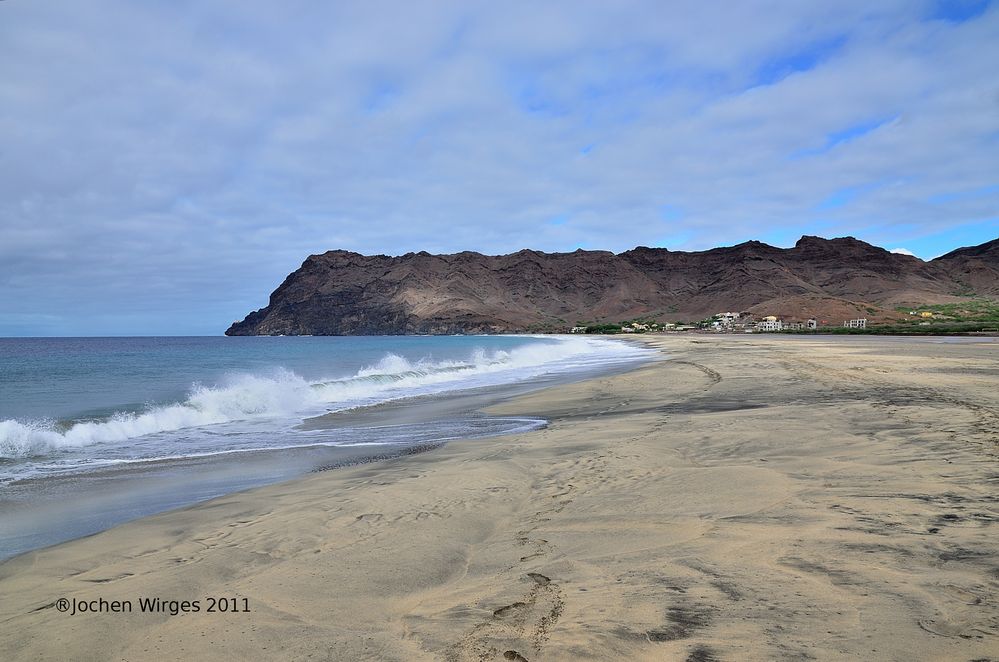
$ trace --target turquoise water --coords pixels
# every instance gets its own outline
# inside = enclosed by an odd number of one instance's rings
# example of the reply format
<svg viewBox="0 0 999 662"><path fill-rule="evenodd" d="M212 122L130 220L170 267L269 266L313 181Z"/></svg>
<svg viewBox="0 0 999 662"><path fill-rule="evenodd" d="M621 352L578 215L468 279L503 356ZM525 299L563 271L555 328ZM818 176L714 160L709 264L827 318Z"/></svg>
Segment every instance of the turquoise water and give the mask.
<svg viewBox="0 0 999 662"><path fill-rule="evenodd" d="M445 396L451 392L530 381L546 376L579 373L643 360L649 351L624 343L596 338L537 336L455 336L447 337L272 337L0 339L0 482L83 472L115 465L313 446L395 446L524 429L537 423L523 419L495 419L490 425L442 421L437 424L376 430L368 428L302 429L303 420L332 412L359 409L420 395Z"/></svg>

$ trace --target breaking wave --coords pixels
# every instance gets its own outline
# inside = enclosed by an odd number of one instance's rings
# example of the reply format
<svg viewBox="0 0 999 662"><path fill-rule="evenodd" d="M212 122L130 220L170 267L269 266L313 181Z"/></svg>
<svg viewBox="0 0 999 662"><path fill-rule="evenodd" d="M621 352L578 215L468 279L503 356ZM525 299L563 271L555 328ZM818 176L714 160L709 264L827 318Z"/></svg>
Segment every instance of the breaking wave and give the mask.
<svg viewBox="0 0 999 662"><path fill-rule="evenodd" d="M251 420L299 417L375 404L404 397L513 382L548 373L566 371L639 358L646 350L617 342L584 338L565 338L556 343L538 342L507 351L477 349L465 360L435 361L429 358L413 362L390 352L373 365L362 368L349 377L309 381L286 369L268 375L240 374L230 376L224 383L211 386L193 385L185 400L172 404L152 406L138 413L118 413L101 420L68 422L0 420L0 459L24 458L97 444L111 444L158 433Z"/></svg>

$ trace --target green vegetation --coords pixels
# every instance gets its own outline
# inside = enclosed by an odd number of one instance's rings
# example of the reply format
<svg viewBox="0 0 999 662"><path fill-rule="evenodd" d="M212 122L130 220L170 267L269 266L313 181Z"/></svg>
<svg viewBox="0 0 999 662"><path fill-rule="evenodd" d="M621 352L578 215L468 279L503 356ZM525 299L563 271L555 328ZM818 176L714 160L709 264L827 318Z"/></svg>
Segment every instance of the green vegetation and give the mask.
<svg viewBox="0 0 999 662"><path fill-rule="evenodd" d="M838 327L825 327L820 330L822 333L868 335L951 335L968 333L999 332L999 324L992 322L938 323L927 325L922 325L913 322L887 325L877 325L862 329Z"/></svg>
<svg viewBox="0 0 999 662"><path fill-rule="evenodd" d="M586 325L586 334L613 334L620 333L621 329L621 324L593 324L591 325Z"/></svg>
<svg viewBox="0 0 999 662"><path fill-rule="evenodd" d="M990 322L994 325L999 323L999 301L984 299L970 299L964 302L943 304L931 304L908 307L896 307L897 312L907 313L913 312L918 316L922 313L932 313L934 317L920 320L925 321L945 320L949 322Z"/></svg>
<svg viewBox="0 0 999 662"><path fill-rule="evenodd" d="M897 307L897 311L909 316L910 312L916 313L909 318L889 324L874 324L869 322L867 328L861 329L836 326L823 326L816 329L785 329L779 333L792 334L884 335L948 335L974 333L999 333L999 300L976 298L956 303ZM586 334L614 334L625 333L624 328L628 326L628 333L641 333L661 331L664 327L650 319L641 318L614 323L578 321L575 326L585 328ZM685 322L679 319L671 324L678 326L690 326L702 329L710 328L717 315L697 322ZM642 324L648 326L648 330L641 329ZM877 309L867 309L873 313Z"/></svg>
<svg viewBox="0 0 999 662"><path fill-rule="evenodd" d="M615 334L623 332L623 328L628 327L634 329L628 333L646 333L652 331L658 331L662 328L658 322L643 318L629 320L625 320L619 323L605 323L577 322L576 327L585 327L585 333L590 334ZM647 329L641 328L643 326L649 327Z"/></svg>
<svg viewBox="0 0 999 662"><path fill-rule="evenodd" d="M889 324L873 324L869 322L866 329L849 328L838 326L823 326L816 330L792 330L784 329L783 333L801 334L818 333L845 335L949 335L975 333L999 333L999 300L976 298L957 303L912 305L895 307L896 311L912 317Z"/></svg>

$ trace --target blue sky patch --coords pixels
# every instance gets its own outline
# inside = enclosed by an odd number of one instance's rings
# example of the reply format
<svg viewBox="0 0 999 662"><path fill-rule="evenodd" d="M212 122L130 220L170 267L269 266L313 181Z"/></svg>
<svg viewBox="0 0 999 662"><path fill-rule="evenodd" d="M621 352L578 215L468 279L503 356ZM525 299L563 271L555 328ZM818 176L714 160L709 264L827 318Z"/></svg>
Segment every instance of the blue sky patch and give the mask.
<svg viewBox="0 0 999 662"><path fill-rule="evenodd" d="M660 210L660 216L663 221L670 222L678 221L683 218L684 214L682 209L679 206L666 204L662 206Z"/></svg>
<svg viewBox="0 0 999 662"><path fill-rule="evenodd" d="M934 3L929 17L934 20L942 20L954 23L960 23L975 19L983 14L991 4L990 0L939 0Z"/></svg>
<svg viewBox="0 0 999 662"><path fill-rule="evenodd" d="M895 120L899 115L894 115L887 117L883 117L860 122L827 134L825 143L820 147L798 150L792 153L791 158L796 159L824 154L839 145L851 142L871 133Z"/></svg>
<svg viewBox="0 0 999 662"><path fill-rule="evenodd" d="M812 69L841 52L847 42L846 36L842 35L813 43L798 50L788 52L765 62L755 73L752 86L771 85L793 74L808 71Z"/></svg>
<svg viewBox="0 0 999 662"><path fill-rule="evenodd" d="M985 221L974 222L961 225L921 236L901 237L887 248L903 247L911 251L916 255L925 260L930 260L960 247L978 245L999 238L999 216Z"/></svg>

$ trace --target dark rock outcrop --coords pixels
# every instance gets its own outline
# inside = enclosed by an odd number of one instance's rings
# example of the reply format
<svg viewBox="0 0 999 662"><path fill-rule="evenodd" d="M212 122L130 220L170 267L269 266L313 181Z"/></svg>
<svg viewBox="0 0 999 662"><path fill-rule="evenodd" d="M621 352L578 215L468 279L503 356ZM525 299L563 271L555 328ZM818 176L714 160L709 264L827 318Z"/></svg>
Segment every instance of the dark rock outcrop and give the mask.
<svg viewBox="0 0 999 662"><path fill-rule="evenodd" d="M851 237L828 240L805 235L789 250L754 241L700 252L678 252L642 246L619 254L580 250L570 253L544 253L526 249L509 255L489 256L471 252L443 255L412 253L401 256L367 256L340 250L311 256L272 293L268 306L231 325L226 335L333 335L491 333L551 330L564 330L578 322L612 322L639 317L667 320L694 320L725 310L837 320L856 315L892 320L895 305L949 302L959 296L999 294L999 240L951 252L927 263L913 256L894 254Z"/></svg>
<svg viewBox="0 0 999 662"><path fill-rule="evenodd" d="M999 238L977 246L961 248L934 259L931 264L940 266L952 280L959 284L961 294L976 294L984 296L999 295Z"/></svg>

